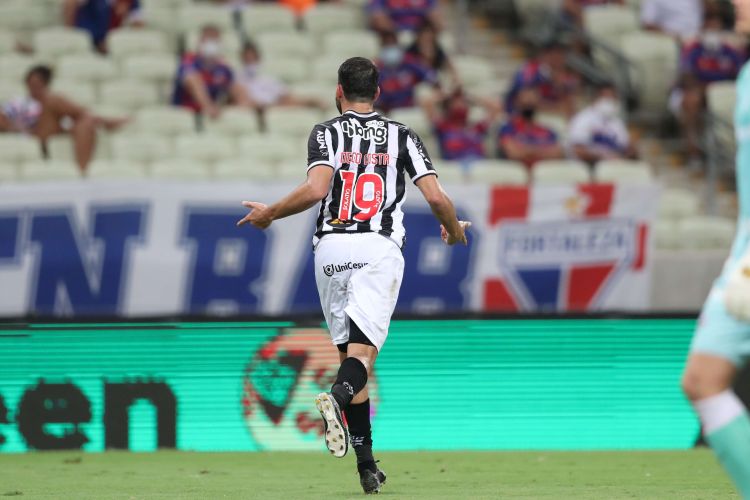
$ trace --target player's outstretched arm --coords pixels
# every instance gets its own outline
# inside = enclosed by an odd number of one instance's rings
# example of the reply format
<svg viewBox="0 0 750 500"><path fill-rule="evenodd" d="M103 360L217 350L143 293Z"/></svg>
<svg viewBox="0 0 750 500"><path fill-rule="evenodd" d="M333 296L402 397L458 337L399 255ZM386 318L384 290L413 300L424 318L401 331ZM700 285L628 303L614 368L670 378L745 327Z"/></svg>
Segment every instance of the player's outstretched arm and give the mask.
<svg viewBox="0 0 750 500"><path fill-rule="evenodd" d="M260 229L266 229L275 220L290 216L305 211L319 202L327 195L333 174L333 169L326 165L318 165L309 170L306 181L277 203L269 206L262 203L250 201L243 201L242 206L251 209L250 213L237 222L237 227L249 223Z"/></svg>
<svg viewBox="0 0 750 500"><path fill-rule="evenodd" d="M464 230L471 226L471 222L461 221L458 220L453 203L443 189L435 175L426 175L416 180L417 186L430 206L433 213L441 224L441 236L444 242L449 245L453 245L460 242L466 245L467 239Z"/></svg>

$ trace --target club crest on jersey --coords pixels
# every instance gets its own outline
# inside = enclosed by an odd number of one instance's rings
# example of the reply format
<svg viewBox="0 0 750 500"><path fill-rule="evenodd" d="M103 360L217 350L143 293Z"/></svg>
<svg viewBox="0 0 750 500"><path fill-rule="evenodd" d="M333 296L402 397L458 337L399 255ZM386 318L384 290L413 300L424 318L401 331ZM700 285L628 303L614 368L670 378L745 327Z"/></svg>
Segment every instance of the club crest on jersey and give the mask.
<svg viewBox="0 0 750 500"><path fill-rule="evenodd" d="M346 228L353 225L357 222L353 220L344 220L337 218L331 219L325 222L330 226L336 228Z"/></svg>
<svg viewBox="0 0 750 500"><path fill-rule="evenodd" d="M357 137L367 140L372 141L376 144L381 145L386 143L387 137L387 129L384 121L378 120L369 121L363 126L360 122L353 118L348 119L350 120L342 121L341 125L343 133L352 138Z"/></svg>

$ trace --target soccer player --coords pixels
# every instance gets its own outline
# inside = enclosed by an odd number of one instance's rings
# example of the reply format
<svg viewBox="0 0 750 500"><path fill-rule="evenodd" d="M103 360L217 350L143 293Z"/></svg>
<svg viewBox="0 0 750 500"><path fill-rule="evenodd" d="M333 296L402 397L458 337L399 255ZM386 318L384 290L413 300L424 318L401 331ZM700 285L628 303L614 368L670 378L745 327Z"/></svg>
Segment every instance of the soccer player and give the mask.
<svg viewBox="0 0 750 500"><path fill-rule="evenodd" d="M732 384L739 370L750 358L750 65L746 64L740 74L737 84L737 107L735 115L735 126L738 146L736 171L740 209L738 232L729 258L722 274L715 283L704 306L694 339L682 382L684 392L691 401L700 419L704 435L726 471L734 482L743 498L750 499L750 421L747 410L732 389ZM736 15L736 30L743 35L750 35L750 0L734 0Z"/></svg>
<svg viewBox="0 0 750 500"><path fill-rule="evenodd" d="M361 483L365 493L377 493L385 480L385 474L377 468L373 455L367 382L377 356L385 341L400 288L404 266L401 248L405 238L402 207L405 199L405 173L416 184L441 224L441 237L446 244L467 243L465 230L470 224L458 220L452 203L441 187L430 159L419 137L405 125L392 121L373 111L373 105L380 93L378 68L368 59L356 57L345 61L339 68L336 103L341 115L314 127L309 138L307 180L279 202L269 206L256 202L242 202L251 212L237 224L249 223L264 230L274 221L306 210L321 202L314 239L316 281L324 314L333 342L340 352L341 363L336 380L330 392L317 395L316 404L324 421L326 446L335 457L342 457L348 452L350 432Z"/></svg>

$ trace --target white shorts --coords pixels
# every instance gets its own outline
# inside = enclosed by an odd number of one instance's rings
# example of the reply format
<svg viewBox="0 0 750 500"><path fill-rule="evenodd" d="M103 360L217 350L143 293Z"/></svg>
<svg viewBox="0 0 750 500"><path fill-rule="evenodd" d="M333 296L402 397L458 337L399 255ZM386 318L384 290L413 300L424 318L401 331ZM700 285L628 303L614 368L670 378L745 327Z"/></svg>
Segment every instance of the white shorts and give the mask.
<svg viewBox="0 0 750 500"><path fill-rule="evenodd" d="M379 351L386 340L392 314L396 305L404 271L404 260L400 248L389 238L373 233L331 234L322 237L315 250L315 275L322 308L334 345L344 344L349 340L349 318L354 322Z"/></svg>

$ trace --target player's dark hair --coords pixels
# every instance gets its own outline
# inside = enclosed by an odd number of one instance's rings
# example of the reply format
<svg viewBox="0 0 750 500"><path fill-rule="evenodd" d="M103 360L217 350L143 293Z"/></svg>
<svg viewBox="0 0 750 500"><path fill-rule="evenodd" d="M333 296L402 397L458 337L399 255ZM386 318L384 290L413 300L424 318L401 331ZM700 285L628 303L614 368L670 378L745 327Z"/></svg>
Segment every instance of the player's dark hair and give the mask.
<svg viewBox="0 0 750 500"><path fill-rule="evenodd" d="M345 61L338 69L338 82L342 87L345 98L351 102L373 102L378 89L379 75L379 71L371 60L361 57L353 57Z"/></svg>
<svg viewBox="0 0 750 500"><path fill-rule="evenodd" d="M26 75L26 81L33 76L37 76L42 79L43 82L48 85L50 84L52 80L54 75L52 70L49 66L43 65L36 65L29 69Z"/></svg>

